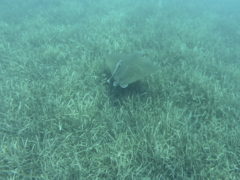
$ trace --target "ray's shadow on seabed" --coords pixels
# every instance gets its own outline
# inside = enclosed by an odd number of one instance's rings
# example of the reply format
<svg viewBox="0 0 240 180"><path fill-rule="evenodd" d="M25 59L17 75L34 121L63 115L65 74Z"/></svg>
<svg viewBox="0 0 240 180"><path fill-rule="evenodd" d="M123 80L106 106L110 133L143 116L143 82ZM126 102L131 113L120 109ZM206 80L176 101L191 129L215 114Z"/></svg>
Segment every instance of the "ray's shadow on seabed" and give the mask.
<svg viewBox="0 0 240 180"><path fill-rule="evenodd" d="M110 83L105 82L107 83L105 85L107 89L107 94L106 94L111 102L112 102L114 107L115 106L123 105L123 103L126 99L130 98L132 101L136 103L145 102L150 95L151 97L154 93L150 90L148 84L145 82L147 81L143 82L142 80L138 80L140 81L137 81L128 85L128 87L124 88L119 87L121 86L113 86L113 81L110 81ZM105 73L108 75L109 75L109 73Z"/></svg>

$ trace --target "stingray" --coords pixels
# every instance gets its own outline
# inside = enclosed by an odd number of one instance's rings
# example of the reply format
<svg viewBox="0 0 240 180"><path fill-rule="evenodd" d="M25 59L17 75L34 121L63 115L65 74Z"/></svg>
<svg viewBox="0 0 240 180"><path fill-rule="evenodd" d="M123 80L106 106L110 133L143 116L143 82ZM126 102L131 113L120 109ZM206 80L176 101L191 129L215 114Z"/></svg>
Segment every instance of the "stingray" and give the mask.
<svg viewBox="0 0 240 180"><path fill-rule="evenodd" d="M130 54L115 54L117 55L109 54L105 55L106 63L111 71L112 75L107 81L108 83L113 77L114 81L113 86L120 86L125 89L128 85L153 73L160 69L160 67L154 65L150 60L145 57L145 52L136 51Z"/></svg>

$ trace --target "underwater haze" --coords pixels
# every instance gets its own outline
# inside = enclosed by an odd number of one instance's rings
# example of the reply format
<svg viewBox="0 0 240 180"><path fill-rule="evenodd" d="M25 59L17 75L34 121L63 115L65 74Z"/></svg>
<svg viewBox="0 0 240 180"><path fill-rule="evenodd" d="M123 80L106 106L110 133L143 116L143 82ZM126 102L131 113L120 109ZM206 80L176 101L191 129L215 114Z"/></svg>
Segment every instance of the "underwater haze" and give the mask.
<svg viewBox="0 0 240 180"><path fill-rule="evenodd" d="M70 0L0 0L0 146L0 179L78 180L83 179L151 180L160 179L164 180L179 179L189 180L206 179L240 179L240 9L240 1L236 0ZM130 54L134 52L139 52L136 57Z"/></svg>

